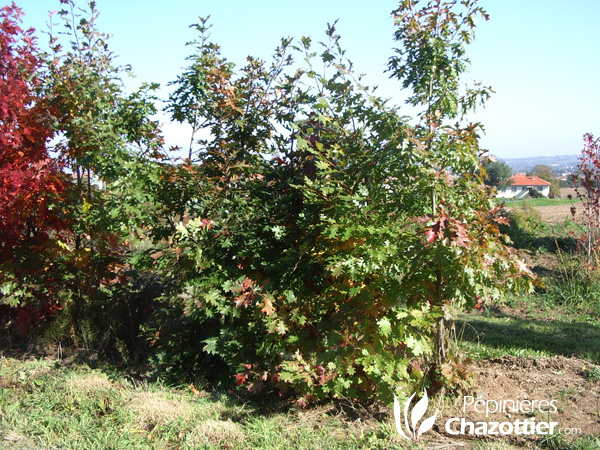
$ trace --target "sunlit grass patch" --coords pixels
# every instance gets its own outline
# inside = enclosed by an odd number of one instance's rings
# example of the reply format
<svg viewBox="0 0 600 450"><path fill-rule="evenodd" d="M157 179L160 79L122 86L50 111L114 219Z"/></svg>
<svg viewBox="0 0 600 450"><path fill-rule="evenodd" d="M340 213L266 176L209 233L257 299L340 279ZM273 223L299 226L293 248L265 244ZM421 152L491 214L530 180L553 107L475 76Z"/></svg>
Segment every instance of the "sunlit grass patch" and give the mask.
<svg viewBox="0 0 600 450"><path fill-rule="evenodd" d="M135 429L141 429L147 431L152 431L159 427L163 427L176 422L183 422L187 423L194 422L199 419L198 409L190 400L179 396L174 396L168 393L140 391L133 394L123 407L132 415L132 419Z"/></svg>
<svg viewBox="0 0 600 450"><path fill-rule="evenodd" d="M600 325L596 322L592 322L564 316L557 316L548 311L547 317L526 318L488 315L484 314L460 315L457 327L462 330L460 344L474 359L487 359L507 355L519 357L547 357L555 355L574 356L588 359L595 363L600 363L600 349L597 344L600 337Z"/></svg>
<svg viewBox="0 0 600 450"><path fill-rule="evenodd" d="M513 446L508 443L500 442L490 442L478 441L474 443L472 450L518 450L518 447Z"/></svg>
<svg viewBox="0 0 600 450"><path fill-rule="evenodd" d="M0 440L0 446L10 442L11 448L43 449L52 448L81 450L88 449L212 449L267 450L296 448L300 449L355 450L367 448L403 449L408 447L401 443L392 425L371 419L367 421L352 421L333 408L296 410L275 405L271 410L268 406L244 402L230 394L201 392L188 386L173 388L156 383L136 382L115 374L91 369L84 365L61 366L59 362L41 361L22 362L12 359L3 359L0 363Z"/></svg>
<svg viewBox="0 0 600 450"><path fill-rule="evenodd" d="M67 378L67 387L75 393L91 395L100 392L107 392L118 389L117 387L109 378L107 374L97 371L86 373L77 373L73 374Z"/></svg>
<svg viewBox="0 0 600 450"><path fill-rule="evenodd" d="M243 426L230 420L215 420L210 419L201 421L197 424L188 432L184 436L185 443L195 448L199 446L205 446L219 448L243 448L246 436Z"/></svg>
<svg viewBox="0 0 600 450"><path fill-rule="evenodd" d="M497 199L497 203L504 203L508 207L521 207L527 205L533 207L551 206L567 204L574 204L581 203L581 200L577 198L570 199L566 198L549 198L542 197L538 198L517 199L519 200L511 199Z"/></svg>

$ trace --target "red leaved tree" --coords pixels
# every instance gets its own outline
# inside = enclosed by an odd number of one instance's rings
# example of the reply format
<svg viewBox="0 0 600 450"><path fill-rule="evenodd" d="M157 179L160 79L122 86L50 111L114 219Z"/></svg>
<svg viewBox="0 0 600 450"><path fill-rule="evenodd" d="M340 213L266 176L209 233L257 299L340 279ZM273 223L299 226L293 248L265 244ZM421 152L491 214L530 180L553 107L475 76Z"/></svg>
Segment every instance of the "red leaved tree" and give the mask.
<svg viewBox="0 0 600 450"><path fill-rule="evenodd" d="M25 31L19 26L22 11L13 4L0 9L0 196L0 254L5 257L9 256L15 246L22 242L41 238L50 230L61 226L56 203L65 187L62 175L55 163L49 156L46 144L53 134L49 121L50 117L45 100L35 94L40 81L36 74L39 62L35 55L35 46L32 29Z"/></svg>
<svg viewBox="0 0 600 450"><path fill-rule="evenodd" d="M0 302L12 306L21 305L21 312L29 310L30 315L38 316L51 308L54 303L51 293L43 290L31 295L21 295L19 289L28 279L37 279L44 271L44 264L40 264L50 250L49 241L65 226L62 217L61 198L66 189L65 177L55 161L49 157L47 145L53 134L50 124L50 113L47 102L37 94L40 83L38 73L40 62L36 56L35 42L32 29L24 30L20 27L22 12L14 3L0 9L0 286L2 290ZM21 322L25 324L29 319L21 317Z"/></svg>
<svg viewBox="0 0 600 450"><path fill-rule="evenodd" d="M587 232L581 237L580 246L583 247L587 255L589 265L596 265L598 262L594 255L597 255L597 251L600 246L600 237L599 233L600 227L600 140L589 133L584 135L584 147L579 158L578 172L574 177L574 181L578 187L576 189L577 194L583 203L583 207L582 211L584 223L587 228ZM572 213L575 214L575 207L572 207Z"/></svg>

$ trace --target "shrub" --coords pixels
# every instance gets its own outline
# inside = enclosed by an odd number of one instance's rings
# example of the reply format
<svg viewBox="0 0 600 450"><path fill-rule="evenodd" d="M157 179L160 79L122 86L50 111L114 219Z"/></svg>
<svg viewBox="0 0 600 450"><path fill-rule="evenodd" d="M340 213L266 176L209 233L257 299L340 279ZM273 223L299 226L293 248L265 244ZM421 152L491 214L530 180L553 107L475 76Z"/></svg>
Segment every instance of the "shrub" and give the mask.
<svg viewBox="0 0 600 450"><path fill-rule="evenodd" d="M542 220L540 212L525 201L521 207L514 207L509 214L509 224L502 227L501 231L507 234L517 248L527 248L532 246L539 236L547 231L547 226Z"/></svg>
<svg viewBox="0 0 600 450"><path fill-rule="evenodd" d="M53 35L40 86L51 104L55 154L70 165L75 181L53 209L66 218L28 261L26 277L18 270L24 261L14 256L2 270L4 296L20 303L30 296L62 305L63 314L55 329L81 346L133 351L138 328L148 337L161 371L178 376L228 379L254 392L270 388L300 396L302 402L331 396L390 400L395 389L412 389L416 384L437 387L468 386L469 371L450 347L448 334L455 311L499 298L502 291L528 285L528 270L499 233L499 224L506 222L490 198L491 189L485 185L478 139L482 126L466 121L469 111L487 100L492 89L480 85L463 90L460 79L468 64L464 47L473 39L475 17L488 17L475 0L431 2L419 9L409 0L403 0L395 12L397 48L389 63L389 73L411 92L408 103L420 110L414 122L359 83L331 25L317 51L310 38L282 40L271 65L250 56L240 70L221 56L220 47L211 41L206 19L194 26L200 35L184 73L176 80L167 108L174 120L190 124L193 132L187 159L174 164L164 162L157 124L148 118L155 112L152 84L126 97L104 35L94 27L98 14L92 1L88 16L80 18L74 0L60 0L70 42L63 46ZM103 178L108 188L95 191L91 186L92 174ZM291 52L305 63L296 69ZM148 308L154 317L144 319Z"/></svg>
<svg viewBox="0 0 600 450"><path fill-rule="evenodd" d="M595 272L589 268L582 259L582 255L579 253L570 254L559 250L557 252L558 260L557 275L548 280L546 295L550 296L556 304L567 307L578 308L589 308L598 309L600 306L600 280Z"/></svg>
<svg viewBox="0 0 600 450"><path fill-rule="evenodd" d="M410 102L425 108L416 127L355 81L332 25L317 62L310 38L302 38L297 48L309 67L286 76L281 68L291 64L289 41L284 41L271 68L251 58L237 75L208 38L205 20L196 26L201 35L190 67L176 83L178 87L170 107L175 119L200 121L209 128L213 139L199 142L199 149L190 149L188 160L170 174L168 190L156 195L188 199L176 209L175 233L147 252L157 255L155 266L172 287L162 299L156 328L148 328L164 371L194 376L205 374L207 368L227 374L238 385L256 392L271 388L300 396L303 402L330 396L389 400L396 389L435 383L434 374L449 377L443 385L464 384L468 371L460 363L444 365L450 357L446 327L455 310L499 297L502 289L516 288L518 277L527 273L523 263L499 240L497 209L491 210L489 191L480 176L476 125L452 126L444 122L458 120L463 110L487 98L488 89L471 90L465 104L459 102L458 76L464 69L462 46L469 42L472 30L457 32L468 23L445 10L458 2L448 2L413 12L404 2L397 12L399 51L390 61L390 71L415 92ZM434 67L445 67L455 77L445 78ZM467 1L467 15L483 13ZM174 194L178 186L195 186L192 197L186 189ZM432 47L421 54L423 41ZM200 106L189 109L191 97Z"/></svg>

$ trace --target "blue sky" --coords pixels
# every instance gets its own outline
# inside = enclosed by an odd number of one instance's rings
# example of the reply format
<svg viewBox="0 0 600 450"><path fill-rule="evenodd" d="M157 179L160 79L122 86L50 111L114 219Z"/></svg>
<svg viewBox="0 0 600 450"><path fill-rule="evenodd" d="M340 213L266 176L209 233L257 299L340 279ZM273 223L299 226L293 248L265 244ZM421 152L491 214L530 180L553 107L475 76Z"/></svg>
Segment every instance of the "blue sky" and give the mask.
<svg viewBox="0 0 600 450"><path fill-rule="evenodd" d="M483 110L478 110L474 118L484 124L486 132L481 141L483 147L502 158L580 153L584 132L600 133L600 57L600 28L596 20L600 15L600 0L480 0L480 4L488 11L492 20L478 24L475 41L468 51L472 64L464 82L475 80L493 87L496 93ZM348 56L354 62L357 72L367 74L367 84L379 86L380 95L401 101L400 83L388 78L384 71L394 44L392 37L394 27L390 14L398 2L385 0L358 1L308 0L293 2L266 0L172 0L168 2L156 0L96 0L101 14L99 24L101 29L114 35L109 44L121 64L131 64L138 78L126 82L131 88L142 82L158 82L164 86L178 76L190 51L184 44L196 37L188 25L197 22L197 17L211 15L213 40L222 46L224 56L239 65L243 65L246 54L268 59L282 37L310 35L320 41L327 23L339 20L337 27ZM15 0L25 12L24 24L45 31L49 11L61 8L58 0ZM190 135L186 128L165 123L164 129L168 144L186 146ZM40 35L40 45L45 44L46 38Z"/></svg>

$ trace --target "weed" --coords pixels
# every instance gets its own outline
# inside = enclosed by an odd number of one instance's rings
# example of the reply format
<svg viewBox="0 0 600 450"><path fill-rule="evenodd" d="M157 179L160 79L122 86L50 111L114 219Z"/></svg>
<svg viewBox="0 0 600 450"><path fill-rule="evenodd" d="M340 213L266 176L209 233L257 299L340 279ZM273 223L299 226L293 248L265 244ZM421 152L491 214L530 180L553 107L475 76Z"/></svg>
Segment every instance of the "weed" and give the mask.
<svg viewBox="0 0 600 450"><path fill-rule="evenodd" d="M578 255L572 255L559 250L556 253L558 261L556 275L548 280L546 288L546 295L558 305L574 308L589 308L596 309L600 303L600 281L596 274L589 270Z"/></svg>
<svg viewBox="0 0 600 450"><path fill-rule="evenodd" d="M509 213L510 225L502 231L508 234L517 247L522 248L531 246L536 236L541 234L547 232L547 226L542 220L541 213L535 209L528 203L523 202L522 206L514 209Z"/></svg>
<svg viewBox="0 0 600 450"><path fill-rule="evenodd" d="M582 371L584 376L588 381L599 382L600 382L600 367L596 366L593 366L589 368L583 366Z"/></svg>
<svg viewBox="0 0 600 450"><path fill-rule="evenodd" d="M598 450L600 447L600 437L593 437L589 436L574 440L569 446L567 450Z"/></svg>
<svg viewBox="0 0 600 450"><path fill-rule="evenodd" d="M572 387L562 390L557 393L558 397L560 400L569 399L574 399L579 393L579 389L574 387Z"/></svg>
<svg viewBox="0 0 600 450"><path fill-rule="evenodd" d="M571 442L567 441L564 437L559 434L555 434L550 436L545 437L540 443L544 449L555 450L598 450L600 447L600 438L589 436L576 438Z"/></svg>
<svg viewBox="0 0 600 450"><path fill-rule="evenodd" d="M540 443L542 447L547 448L551 450L566 450L567 444L563 436L557 433L550 435L546 436L542 439Z"/></svg>

